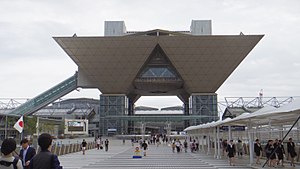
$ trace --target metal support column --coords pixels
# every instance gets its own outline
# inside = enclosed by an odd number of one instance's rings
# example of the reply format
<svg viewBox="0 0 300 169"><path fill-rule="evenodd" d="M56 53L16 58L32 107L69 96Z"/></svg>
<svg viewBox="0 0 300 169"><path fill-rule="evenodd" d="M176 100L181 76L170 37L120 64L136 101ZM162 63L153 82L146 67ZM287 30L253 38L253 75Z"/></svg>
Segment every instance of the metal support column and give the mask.
<svg viewBox="0 0 300 169"><path fill-rule="evenodd" d="M167 134L168 141L172 141L170 140L171 128L171 122L167 122L167 128L166 126Z"/></svg>
<svg viewBox="0 0 300 169"><path fill-rule="evenodd" d="M228 128L228 141L232 140L232 134L231 129L231 125L229 125Z"/></svg>
<svg viewBox="0 0 300 169"><path fill-rule="evenodd" d="M141 122L141 130L142 140L145 140L145 123L143 122Z"/></svg>
<svg viewBox="0 0 300 169"><path fill-rule="evenodd" d="M211 154L210 153L210 146L211 148L210 139L211 132L210 134L211 130L210 128L210 130L207 136L206 135L207 149L207 155Z"/></svg>
<svg viewBox="0 0 300 169"><path fill-rule="evenodd" d="M218 141L217 138L217 129L215 128L213 129L214 143L214 158L217 158L218 157L217 146Z"/></svg>
<svg viewBox="0 0 300 169"><path fill-rule="evenodd" d="M6 114L5 119L5 140L7 137L7 127L8 123L7 125L8 121L8 116Z"/></svg>
<svg viewBox="0 0 300 169"><path fill-rule="evenodd" d="M217 159L220 159L221 158L220 153L221 155L220 144L220 140L219 142L220 138L220 128L221 127L217 126Z"/></svg>
<svg viewBox="0 0 300 169"><path fill-rule="evenodd" d="M253 137L253 133L251 133L252 127L251 123L249 121L248 126L248 133L249 147L249 154L250 162L250 166L252 165L254 161L253 156L254 158L254 150Z"/></svg>

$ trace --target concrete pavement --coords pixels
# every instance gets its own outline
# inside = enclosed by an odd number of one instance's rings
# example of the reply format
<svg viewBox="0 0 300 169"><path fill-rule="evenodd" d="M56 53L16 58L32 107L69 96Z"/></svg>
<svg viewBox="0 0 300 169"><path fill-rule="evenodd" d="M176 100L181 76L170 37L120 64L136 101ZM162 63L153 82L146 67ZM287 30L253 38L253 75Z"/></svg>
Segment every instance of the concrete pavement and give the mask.
<svg viewBox="0 0 300 169"><path fill-rule="evenodd" d="M147 153L147 156L140 159L133 159L132 157L136 143L135 146L131 146L131 143L127 140L125 145L122 144L122 140L110 140L110 144L108 152L101 150L92 149L87 151L85 156L80 152L59 156L59 159L64 169L132 169L197 169L227 169L231 168L236 169L241 169L262 168L259 166L248 166L249 162L248 158L244 157L243 159L236 159L237 162L235 166L229 166L227 158L221 159L216 159L211 156L200 152L198 153L183 153L185 152L177 153L173 153L170 146L165 145L161 145L158 147L154 145L149 145L149 149Z"/></svg>

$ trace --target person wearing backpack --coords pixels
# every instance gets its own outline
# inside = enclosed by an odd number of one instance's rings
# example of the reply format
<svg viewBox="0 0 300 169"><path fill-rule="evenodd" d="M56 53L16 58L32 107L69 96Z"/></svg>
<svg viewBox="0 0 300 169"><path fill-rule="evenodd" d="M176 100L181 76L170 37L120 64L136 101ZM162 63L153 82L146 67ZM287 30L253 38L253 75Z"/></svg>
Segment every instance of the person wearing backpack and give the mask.
<svg viewBox="0 0 300 169"><path fill-rule="evenodd" d="M18 157L14 157L13 154L16 148L16 141L14 139L10 138L4 140L1 146L1 152L3 155L0 159L0 169L23 169L22 163L20 159Z"/></svg>
<svg viewBox="0 0 300 169"><path fill-rule="evenodd" d="M38 138L38 145L40 146L41 150L38 154L34 156L32 160L30 162L30 169L62 169L62 166L60 166L60 163L58 159L57 155L50 153L52 141L52 137L51 135L47 133L42 133Z"/></svg>

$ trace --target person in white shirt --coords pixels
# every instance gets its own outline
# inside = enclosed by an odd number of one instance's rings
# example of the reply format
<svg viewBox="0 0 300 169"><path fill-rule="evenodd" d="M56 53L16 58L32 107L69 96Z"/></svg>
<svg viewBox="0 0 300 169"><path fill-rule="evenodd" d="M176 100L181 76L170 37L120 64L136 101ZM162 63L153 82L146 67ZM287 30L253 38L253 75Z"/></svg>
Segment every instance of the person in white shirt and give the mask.
<svg viewBox="0 0 300 169"><path fill-rule="evenodd" d="M96 141L98 151L100 148L101 140L99 136Z"/></svg>

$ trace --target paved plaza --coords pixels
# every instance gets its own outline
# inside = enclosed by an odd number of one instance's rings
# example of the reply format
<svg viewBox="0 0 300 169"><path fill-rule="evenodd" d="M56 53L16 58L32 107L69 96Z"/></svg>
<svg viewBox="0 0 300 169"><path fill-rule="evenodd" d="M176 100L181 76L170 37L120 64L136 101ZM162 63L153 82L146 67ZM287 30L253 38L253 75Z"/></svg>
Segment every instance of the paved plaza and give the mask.
<svg viewBox="0 0 300 169"><path fill-rule="evenodd" d="M150 145L147 156L140 159L132 159L134 148L137 144L133 147L128 140L124 146L121 140L110 140L109 152L105 152L104 150L95 150L97 149L88 150L84 156L81 152L60 156L58 157L64 169L132 169L172 169L170 168L179 169L226 169L231 168L238 169L242 169L261 168L258 166L250 167L248 166L249 162L247 156L242 159L237 159L237 164L234 166L229 166L227 159L214 159L211 155L207 155L203 153L183 153L185 152L177 153L173 153L170 146L165 145L161 145L158 147L154 145Z"/></svg>

